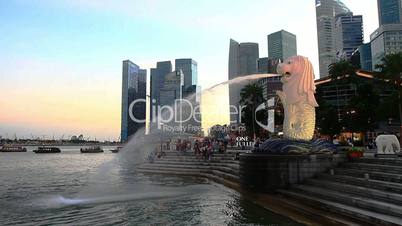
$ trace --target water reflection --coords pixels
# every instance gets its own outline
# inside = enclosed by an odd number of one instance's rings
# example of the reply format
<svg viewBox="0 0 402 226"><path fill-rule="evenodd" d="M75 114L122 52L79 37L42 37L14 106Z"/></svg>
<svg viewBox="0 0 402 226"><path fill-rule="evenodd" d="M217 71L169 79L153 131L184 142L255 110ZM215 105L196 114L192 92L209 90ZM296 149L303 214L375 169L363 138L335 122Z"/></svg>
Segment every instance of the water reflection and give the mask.
<svg viewBox="0 0 402 226"><path fill-rule="evenodd" d="M102 176L102 180L97 180L98 170L101 165L114 159L114 154L108 152L90 155L78 154L79 146L77 150L65 151L60 154L50 155L36 155L32 153L0 153L0 204L2 208L0 212L0 225L116 225L136 225L140 224L151 225L210 225L267 224L292 225L296 223L271 213L244 200L238 193L219 185L209 184L206 180L192 177L178 177L154 175L145 175L136 173L134 168L115 162L107 173ZM52 200L65 205L52 206L48 203Z"/></svg>

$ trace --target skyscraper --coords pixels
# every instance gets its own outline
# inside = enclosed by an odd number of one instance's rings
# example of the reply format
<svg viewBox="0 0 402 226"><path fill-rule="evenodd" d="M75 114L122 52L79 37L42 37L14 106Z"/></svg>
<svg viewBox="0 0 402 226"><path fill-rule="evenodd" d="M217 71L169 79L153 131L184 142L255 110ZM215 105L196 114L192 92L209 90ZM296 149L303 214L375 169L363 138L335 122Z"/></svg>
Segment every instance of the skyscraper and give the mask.
<svg viewBox="0 0 402 226"><path fill-rule="evenodd" d="M183 95L184 79L184 73L180 70L176 70L168 73L164 76L164 83L160 89L160 98L159 102L161 107L166 106L173 106L176 100L180 100L183 98L182 93ZM181 125L182 113L182 105L179 104L175 112L171 112L166 109L162 108L159 110L161 114L160 116L164 119L169 118L170 114L174 114L172 120L164 123L165 126L170 126L172 127ZM161 125L157 125L159 129Z"/></svg>
<svg viewBox="0 0 402 226"><path fill-rule="evenodd" d="M170 61L164 61L160 62L157 62L157 67L155 68L151 68L151 98L154 99L158 100L159 98L159 91L160 87L164 84L164 76L172 71L172 65Z"/></svg>
<svg viewBox="0 0 402 226"><path fill-rule="evenodd" d="M373 32L370 36L371 47L372 65L374 71L375 69L375 65L382 63L382 58L389 54L393 54L402 52L402 9L402 5L401 0L377 0L378 5L379 23L380 25L378 29Z"/></svg>
<svg viewBox="0 0 402 226"><path fill-rule="evenodd" d="M161 86L160 93L160 102L161 106L169 106L173 104L176 99L182 99L182 94L183 94L182 90L184 83L184 75L182 71L180 70L175 70L175 71L167 73L164 77L165 83Z"/></svg>
<svg viewBox="0 0 402 226"><path fill-rule="evenodd" d="M201 128L201 123L200 125L201 117L197 117L198 122L192 118L194 111L194 107L200 107L201 97L201 93L200 88L198 85L198 77L197 62L190 58L186 58L182 59L175 59L175 70L183 73L184 84L183 86L182 95L187 101L191 103L191 106L188 106L188 104L183 104L182 108L183 112L182 111L183 120L187 121L183 123L182 126L186 127L188 133L194 133L198 132ZM195 128L199 128L195 130L190 130ZM189 120L185 120L185 119L191 118Z"/></svg>
<svg viewBox="0 0 402 226"><path fill-rule="evenodd" d="M372 63L373 67L378 64L382 64L382 58L389 54L393 54L402 52L402 23L400 24L388 24L382 25L374 32L370 35L371 45Z"/></svg>
<svg viewBox="0 0 402 226"><path fill-rule="evenodd" d="M353 53L359 46L363 44L363 19L361 15L354 16L351 12L346 14L339 14L336 16L335 33L335 45L336 55L338 59L350 59Z"/></svg>
<svg viewBox="0 0 402 226"><path fill-rule="evenodd" d="M172 65L170 61L157 62L157 67L151 69L151 104L150 108L151 130L152 130L161 126L156 124L156 117L158 116L158 112L153 112L156 107L170 106L174 104L175 100L183 99L186 98L191 104L193 108L200 104L200 88L197 84L198 75L197 62L190 58L175 59L175 70L172 72ZM191 126L200 126L200 124L191 120ZM190 109L185 113L190 113L191 108L188 105L188 101L186 107Z"/></svg>
<svg viewBox="0 0 402 226"><path fill-rule="evenodd" d="M164 85L165 81L165 75L171 72L172 72L172 65L170 61L163 61L161 62L157 62L157 67L155 68L151 68L150 83L152 84L150 85L151 91L150 90L151 98L151 103L155 105L160 105L160 90L163 85ZM150 114L150 119L152 123L154 112L152 111L153 109L151 105Z"/></svg>
<svg viewBox="0 0 402 226"><path fill-rule="evenodd" d="M172 72L172 65L170 61L160 61L162 62L157 62L157 68L160 74L161 72L162 76L163 77L167 74L171 72Z"/></svg>
<svg viewBox="0 0 402 226"><path fill-rule="evenodd" d="M258 61L258 73L264 74L262 73L268 73L269 69L269 62L268 57L263 57L265 58L259 58Z"/></svg>
<svg viewBox="0 0 402 226"><path fill-rule="evenodd" d="M229 56L228 72L228 76L229 80L233 79L240 76L249 75L258 73L258 68L257 64L259 55L258 43L239 43L232 39L230 39ZM236 106L238 109L240 98L240 91L243 85L233 84L229 84L229 102L231 106ZM239 122L238 115L231 114L230 118L231 122ZM233 109L230 109L230 112L233 112Z"/></svg>
<svg viewBox="0 0 402 226"><path fill-rule="evenodd" d="M186 90L190 88L194 85L197 85L198 76L197 67L197 62L190 58L185 58L181 59L176 59L175 62L175 70L182 70L182 71L184 75L184 90Z"/></svg>
<svg viewBox="0 0 402 226"><path fill-rule="evenodd" d="M381 25L390 24L395 24L402 23L402 7L401 0L377 0L378 9L379 23L381 27Z"/></svg>
<svg viewBox="0 0 402 226"><path fill-rule="evenodd" d="M373 70L372 65L372 58L371 47L371 43L367 43L362 45L358 48L358 50L360 54L360 59L361 69L368 71L372 71Z"/></svg>
<svg viewBox="0 0 402 226"><path fill-rule="evenodd" d="M146 105L145 100L146 96L146 70L140 69L139 66L128 60L124 60L122 67L122 100L121 123L121 141L126 142L130 136L136 133L141 127L145 127L146 109ZM140 101L134 104L134 100L144 100L144 101ZM130 105L132 105L131 108L132 111L130 113ZM135 117L134 118L130 117L130 114Z"/></svg>
<svg viewBox="0 0 402 226"><path fill-rule="evenodd" d="M267 36L268 42L268 58L271 59L279 59L282 61L291 56L293 56L297 55L297 48L296 35L293 34L284 30L280 30L280 31L270 34Z"/></svg>
<svg viewBox="0 0 402 226"><path fill-rule="evenodd" d="M332 63L336 62L335 37L335 17L339 14L351 12L340 0L316 0L316 15L317 27L318 45L319 57L320 73L320 77L324 77L328 75L328 66Z"/></svg>

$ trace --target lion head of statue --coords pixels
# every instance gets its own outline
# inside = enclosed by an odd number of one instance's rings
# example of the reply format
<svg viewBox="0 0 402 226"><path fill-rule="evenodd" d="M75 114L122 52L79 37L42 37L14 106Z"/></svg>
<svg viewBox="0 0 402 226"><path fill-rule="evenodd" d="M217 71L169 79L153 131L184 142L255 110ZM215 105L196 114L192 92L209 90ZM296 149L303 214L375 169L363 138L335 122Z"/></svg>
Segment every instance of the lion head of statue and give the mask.
<svg viewBox="0 0 402 226"><path fill-rule="evenodd" d="M318 105L315 99L314 95L316 87L314 81L314 73L313 68L311 63L307 57L299 56L294 56L287 58L284 62L279 64L277 68L277 72L283 75L281 80L283 84L283 91L285 94L286 102L290 104L296 104L302 102L306 102L312 106L317 107Z"/></svg>

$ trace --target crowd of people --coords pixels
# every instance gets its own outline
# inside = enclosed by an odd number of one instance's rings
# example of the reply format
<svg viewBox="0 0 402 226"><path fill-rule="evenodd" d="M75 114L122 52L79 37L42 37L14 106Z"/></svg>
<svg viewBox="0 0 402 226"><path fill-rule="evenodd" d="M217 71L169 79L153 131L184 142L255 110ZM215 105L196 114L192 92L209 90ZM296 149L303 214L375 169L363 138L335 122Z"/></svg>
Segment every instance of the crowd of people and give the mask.
<svg viewBox="0 0 402 226"><path fill-rule="evenodd" d="M226 152L227 144L224 140L220 140L206 137L207 138L200 139L196 139L192 141L186 139L180 140L182 139L178 139L176 143L176 151L184 153L190 152L192 151L198 158L202 157L207 160L211 160L212 155L215 153L224 153Z"/></svg>
<svg viewBox="0 0 402 226"><path fill-rule="evenodd" d="M194 153L197 159L204 159L210 161L214 153L226 153L228 146L232 146L236 145L240 148L245 149L241 144L241 142L237 144L235 139L228 138L220 139L212 137L205 137L201 138L192 138L182 139L184 138L173 140L170 139L164 142L160 145L156 145L154 150L151 155L150 162L153 162L153 158L160 158L166 155L165 151L169 150L173 151L174 150L184 155L191 153ZM252 143L254 148L258 148L262 141L257 137Z"/></svg>
<svg viewBox="0 0 402 226"><path fill-rule="evenodd" d="M170 140L167 141L161 145L156 145L153 152L148 157L149 162L153 162L154 158L160 158L166 155L166 150L175 150L180 153L184 154L193 153L200 159L211 160L214 153L225 153L227 149L228 142L224 140L220 140L213 138L206 137L201 139L177 139L175 143Z"/></svg>

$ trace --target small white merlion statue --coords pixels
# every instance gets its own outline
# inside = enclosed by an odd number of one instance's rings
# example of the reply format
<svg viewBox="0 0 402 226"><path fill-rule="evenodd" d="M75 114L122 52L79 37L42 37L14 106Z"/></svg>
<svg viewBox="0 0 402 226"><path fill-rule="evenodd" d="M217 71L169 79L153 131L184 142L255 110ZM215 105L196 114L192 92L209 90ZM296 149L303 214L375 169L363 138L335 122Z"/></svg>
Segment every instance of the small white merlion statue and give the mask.
<svg viewBox="0 0 402 226"><path fill-rule="evenodd" d="M299 56L293 56L278 65L277 70L278 73L283 75L281 81L283 84L282 91L276 91L284 107L284 117L283 128L284 138L294 140L300 140L309 141L313 138L315 126L315 107L318 107L314 94L316 89L314 81L314 73L312 65L307 57Z"/></svg>
<svg viewBox="0 0 402 226"><path fill-rule="evenodd" d="M394 135L379 135L378 137L377 135L375 142L376 142L377 150L377 154L399 154L401 150L400 149L400 144L396 136Z"/></svg>

